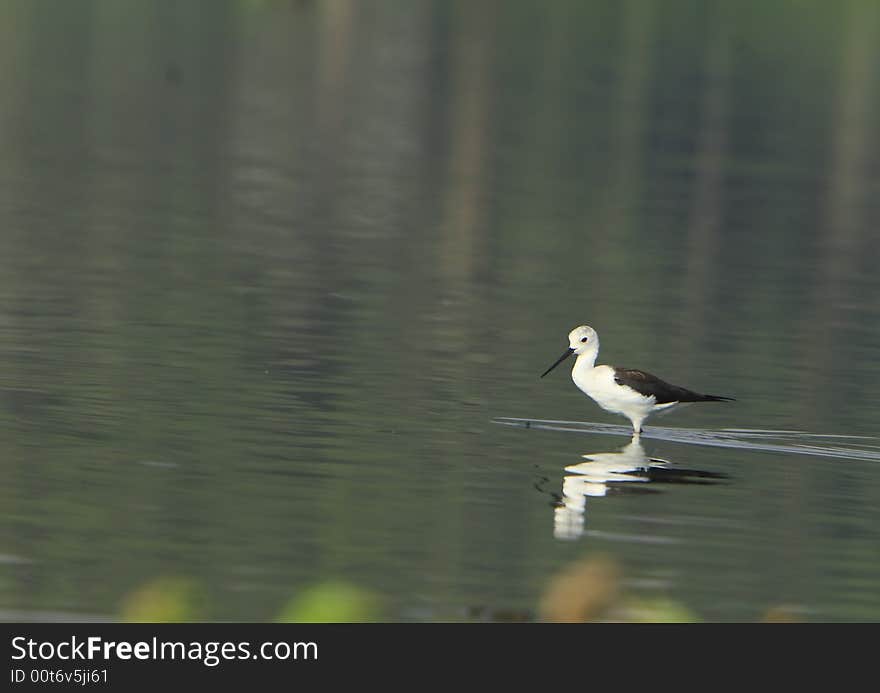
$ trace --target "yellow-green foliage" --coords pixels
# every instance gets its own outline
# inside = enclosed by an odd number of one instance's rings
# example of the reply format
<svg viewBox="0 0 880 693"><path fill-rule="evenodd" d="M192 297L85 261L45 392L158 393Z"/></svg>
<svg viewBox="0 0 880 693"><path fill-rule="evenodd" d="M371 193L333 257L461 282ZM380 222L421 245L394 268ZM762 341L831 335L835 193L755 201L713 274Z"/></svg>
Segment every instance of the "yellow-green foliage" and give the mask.
<svg viewBox="0 0 880 693"><path fill-rule="evenodd" d="M203 620L205 614L205 596L201 587L196 581L187 578L171 577L161 577L148 582L127 595L123 600L120 610L120 619L129 622L187 622Z"/></svg>
<svg viewBox="0 0 880 693"><path fill-rule="evenodd" d="M701 621L700 617L683 604L667 597L659 597L648 599L636 599L628 600L625 606L625 621L635 623L692 623Z"/></svg>
<svg viewBox="0 0 880 693"><path fill-rule="evenodd" d="M311 586L299 592L287 602L276 619L280 622L303 622L307 623L332 622L365 622L379 620L379 601L376 595L364 589L342 581L328 581Z"/></svg>

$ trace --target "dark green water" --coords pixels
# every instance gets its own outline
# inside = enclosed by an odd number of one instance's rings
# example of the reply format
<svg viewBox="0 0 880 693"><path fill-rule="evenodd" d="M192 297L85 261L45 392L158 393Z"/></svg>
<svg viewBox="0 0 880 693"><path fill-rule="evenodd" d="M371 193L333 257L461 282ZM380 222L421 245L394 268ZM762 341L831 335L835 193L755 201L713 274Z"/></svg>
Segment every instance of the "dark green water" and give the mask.
<svg viewBox="0 0 880 693"><path fill-rule="evenodd" d="M880 620L880 459L701 445L692 436L650 437L651 423L688 430L781 429L854 436L877 436L880 381L880 9L874 2L470 2L226 1L180 2L0 0L0 614L5 618L117 618L126 595L158 578L186 578L203 593L202 619L269 620L302 588L341 579L382 596L382 619L454 620L475 612L532 614L549 579L574 561L602 553L618 562L635 596L670 598L706 620L752 620L781 605L806 620ZM645 491L585 497L581 533L566 539L553 529L566 470L588 453L619 451L629 437L493 425L496 416L621 423L581 396L563 369L537 379L564 347L567 331L586 322L602 335L600 362L643 368L695 389L737 397L736 404L694 406L649 422L644 450L713 483L639 483Z"/></svg>

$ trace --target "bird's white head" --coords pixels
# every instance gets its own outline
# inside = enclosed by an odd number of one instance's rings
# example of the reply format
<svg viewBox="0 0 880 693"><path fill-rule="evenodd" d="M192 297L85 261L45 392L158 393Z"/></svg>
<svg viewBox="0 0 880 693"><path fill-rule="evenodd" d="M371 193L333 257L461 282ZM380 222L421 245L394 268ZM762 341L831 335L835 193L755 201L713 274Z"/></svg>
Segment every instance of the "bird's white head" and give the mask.
<svg viewBox="0 0 880 693"><path fill-rule="evenodd" d="M583 325L573 329L569 334L569 346L563 354L541 376L542 378L570 356L575 355L579 357L586 354L584 358L591 368L598 354L599 343L598 336L595 330L589 326Z"/></svg>
<svg viewBox="0 0 880 693"><path fill-rule="evenodd" d="M575 355L578 355L592 351L597 350L599 341L597 333L591 326L583 325L575 328L568 334L569 342L569 347Z"/></svg>

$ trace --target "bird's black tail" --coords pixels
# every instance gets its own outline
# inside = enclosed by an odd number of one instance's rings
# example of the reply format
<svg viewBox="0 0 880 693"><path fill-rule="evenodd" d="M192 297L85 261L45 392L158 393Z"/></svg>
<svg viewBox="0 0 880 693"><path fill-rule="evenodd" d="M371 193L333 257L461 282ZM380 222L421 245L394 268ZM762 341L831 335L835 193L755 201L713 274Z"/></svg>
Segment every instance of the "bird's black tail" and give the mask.
<svg viewBox="0 0 880 693"><path fill-rule="evenodd" d="M702 395L702 398L698 401L736 401L735 398L729 397L710 395Z"/></svg>

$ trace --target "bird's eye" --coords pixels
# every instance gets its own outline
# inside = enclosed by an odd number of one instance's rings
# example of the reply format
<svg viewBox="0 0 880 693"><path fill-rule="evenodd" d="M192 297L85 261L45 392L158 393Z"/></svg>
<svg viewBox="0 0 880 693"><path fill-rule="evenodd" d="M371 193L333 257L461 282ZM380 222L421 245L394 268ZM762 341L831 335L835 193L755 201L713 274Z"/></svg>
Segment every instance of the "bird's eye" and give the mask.
<svg viewBox="0 0 880 693"><path fill-rule="evenodd" d="M582 337L580 341L583 343L588 341L588 338L586 337Z"/></svg>

